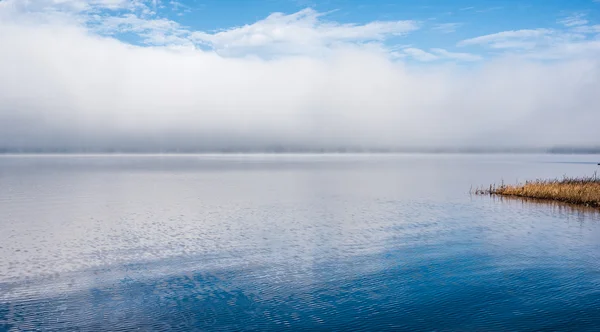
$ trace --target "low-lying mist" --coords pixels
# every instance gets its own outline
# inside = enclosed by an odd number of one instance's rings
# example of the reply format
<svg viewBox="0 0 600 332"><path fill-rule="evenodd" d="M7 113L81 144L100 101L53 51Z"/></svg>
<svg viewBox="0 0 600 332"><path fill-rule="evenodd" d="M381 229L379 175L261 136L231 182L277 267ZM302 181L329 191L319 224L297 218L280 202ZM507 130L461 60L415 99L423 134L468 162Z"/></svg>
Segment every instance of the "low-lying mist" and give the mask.
<svg viewBox="0 0 600 332"><path fill-rule="evenodd" d="M101 37L80 26L61 23L36 23L11 20L0 24L0 150L150 151L307 150L380 150L454 148L538 148L556 146L597 145L600 140L600 79L599 60L591 58L544 62L506 56L471 64L421 64L392 59L383 48L352 45L334 46L321 55L285 55L267 59L256 57L223 57L212 51L184 48L134 46L109 37Z"/></svg>

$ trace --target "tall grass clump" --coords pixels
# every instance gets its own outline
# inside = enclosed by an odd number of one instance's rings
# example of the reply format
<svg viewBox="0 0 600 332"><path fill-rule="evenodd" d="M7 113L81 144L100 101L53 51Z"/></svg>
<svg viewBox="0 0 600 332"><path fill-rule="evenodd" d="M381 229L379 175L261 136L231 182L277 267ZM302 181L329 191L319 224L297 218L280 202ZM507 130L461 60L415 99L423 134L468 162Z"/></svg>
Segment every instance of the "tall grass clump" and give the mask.
<svg viewBox="0 0 600 332"><path fill-rule="evenodd" d="M524 184L510 185L501 184L500 186L492 185L487 188L476 189L474 194L511 196L551 200L593 207L600 207L600 179L595 172L591 177L565 177L559 179L526 181Z"/></svg>

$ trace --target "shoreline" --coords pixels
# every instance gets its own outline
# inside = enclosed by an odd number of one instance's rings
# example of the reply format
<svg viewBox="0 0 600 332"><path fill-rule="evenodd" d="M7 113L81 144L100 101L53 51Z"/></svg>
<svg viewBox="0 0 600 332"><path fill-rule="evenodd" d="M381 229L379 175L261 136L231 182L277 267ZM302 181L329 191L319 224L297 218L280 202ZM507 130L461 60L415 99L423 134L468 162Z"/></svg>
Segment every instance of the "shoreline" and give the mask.
<svg viewBox="0 0 600 332"><path fill-rule="evenodd" d="M551 202L559 202L588 207L596 208L600 208L600 179L595 172L594 175L589 177L575 178L564 177L563 179L550 179L546 180L540 179L532 181L527 181L523 184L507 185L503 183L499 186L491 185L487 188L479 188L470 191L477 195L484 195L508 197L526 198L546 201Z"/></svg>

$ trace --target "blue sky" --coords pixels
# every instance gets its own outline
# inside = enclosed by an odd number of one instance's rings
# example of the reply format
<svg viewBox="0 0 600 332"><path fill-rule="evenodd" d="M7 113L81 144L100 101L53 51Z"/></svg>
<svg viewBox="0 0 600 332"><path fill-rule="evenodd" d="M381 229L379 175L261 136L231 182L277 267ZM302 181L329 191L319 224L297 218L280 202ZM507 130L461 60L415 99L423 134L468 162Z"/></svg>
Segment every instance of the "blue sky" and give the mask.
<svg viewBox="0 0 600 332"><path fill-rule="evenodd" d="M83 22L95 33L136 45L169 46L182 46L217 52L222 56L257 56L267 58L289 55L322 55L335 46L377 47L392 57L408 61L433 62L445 61L462 62L473 62L504 55L523 56L540 60L555 60L567 57L587 56L600 49L600 2L596 0L533 0L525 1L503 0L478 1L468 0L449 1L437 0L406 1L274 0L225 0L3 0L4 7L22 14L69 17L74 21Z"/></svg>
<svg viewBox="0 0 600 332"><path fill-rule="evenodd" d="M346 1L332 0L322 1L300 0L250 0L244 1L232 0L225 1L203 0L158 1L145 4L155 12L150 15L137 14L149 20L168 20L177 24L184 30L212 33L258 23L273 13L293 14L308 9L320 14L317 19L323 23L365 25L374 22L412 21L416 24L413 30L403 34L389 33L378 39L385 47L396 51L409 49L410 56L402 52L393 52L410 60L430 61L425 53L420 56L414 49L432 54L440 60L444 58L430 49L443 49L449 52L466 53L483 58L511 52L519 54L545 51L559 43L593 41L600 32L600 2L592 0L540 0L520 1L506 0L484 1L461 0L455 1L433 0L409 1L362 1L356 0ZM497 43L493 47L488 43L460 43L473 38L500 33L507 31L521 31L521 37L517 33L505 42L519 43L523 48L503 46ZM145 39L129 31L109 32L125 41L143 45ZM114 16L126 15L128 11L103 10L104 15ZM546 54L539 57L560 58L557 54ZM373 42L369 38L354 41L358 43ZM196 47L208 47L202 43L195 43ZM536 35L527 32L537 31Z"/></svg>
<svg viewBox="0 0 600 332"><path fill-rule="evenodd" d="M429 26L446 23L459 23L465 25L457 31L457 38L467 38L506 30L531 29L543 27L561 27L556 21L573 14L585 13L592 22L597 21L600 7L600 3L589 0L552 0L508 1L504 0L488 1L459 0L455 1L441 0L394 1L378 0L369 1L359 0L338 1L332 0L321 1L283 0L250 0L246 1L234 0L225 1L183 0L178 2L186 7L173 6L165 2L157 13L197 30L208 30L223 29L253 23L264 18L274 12L293 13L305 8L309 7L321 12L331 12L327 15L328 19L344 23L367 23L371 21L408 20L418 20Z"/></svg>

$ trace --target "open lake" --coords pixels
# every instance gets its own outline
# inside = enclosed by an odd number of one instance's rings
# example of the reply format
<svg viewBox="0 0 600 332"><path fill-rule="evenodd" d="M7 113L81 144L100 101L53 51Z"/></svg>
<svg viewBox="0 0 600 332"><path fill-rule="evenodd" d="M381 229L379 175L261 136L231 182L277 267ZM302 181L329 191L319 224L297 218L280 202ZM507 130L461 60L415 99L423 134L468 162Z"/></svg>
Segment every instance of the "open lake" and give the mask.
<svg viewBox="0 0 600 332"><path fill-rule="evenodd" d="M0 331L38 330L51 331L85 331L294 330L543 331L598 331L600 326L600 211L559 204L469 195L470 187L539 178L591 175L599 168L600 156L572 155L368 155L333 155L0 156Z"/></svg>

